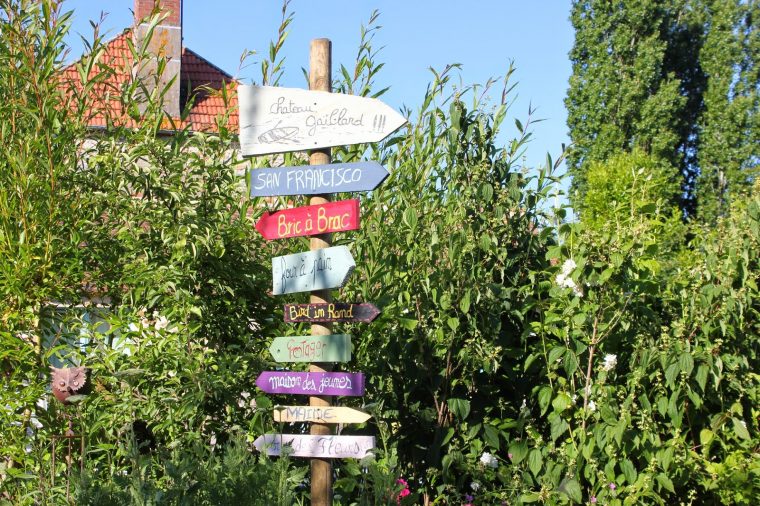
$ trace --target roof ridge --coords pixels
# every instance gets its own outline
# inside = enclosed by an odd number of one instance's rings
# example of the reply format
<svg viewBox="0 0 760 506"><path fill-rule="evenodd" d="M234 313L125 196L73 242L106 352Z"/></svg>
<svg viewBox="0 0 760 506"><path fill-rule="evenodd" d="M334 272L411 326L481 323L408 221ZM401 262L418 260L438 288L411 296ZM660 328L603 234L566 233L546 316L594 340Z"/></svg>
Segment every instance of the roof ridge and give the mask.
<svg viewBox="0 0 760 506"><path fill-rule="evenodd" d="M216 70L222 74L231 81L239 84L240 81L216 65L200 55L188 47L183 45L183 49L185 50L206 64L212 67Z"/></svg>

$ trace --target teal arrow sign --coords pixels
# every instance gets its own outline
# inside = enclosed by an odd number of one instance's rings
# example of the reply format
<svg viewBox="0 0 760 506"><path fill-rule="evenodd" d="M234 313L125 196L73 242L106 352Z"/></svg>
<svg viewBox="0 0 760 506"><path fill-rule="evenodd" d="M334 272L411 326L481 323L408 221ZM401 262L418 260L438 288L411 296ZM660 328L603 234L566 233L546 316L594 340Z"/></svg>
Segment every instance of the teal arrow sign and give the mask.
<svg viewBox="0 0 760 506"><path fill-rule="evenodd" d="M348 362L351 358L351 336L346 334L334 334L336 335L294 336L276 337L269 348L270 353L277 362Z"/></svg>
<svg viewBox="0 0 760 506"><path fill-rule="evenodd" d="M316 290L338 288L344 285L355 267L355 262L347 246L337 246L312 251L276 257L272 258L273 284L273 294L275 295Z"/></svg>

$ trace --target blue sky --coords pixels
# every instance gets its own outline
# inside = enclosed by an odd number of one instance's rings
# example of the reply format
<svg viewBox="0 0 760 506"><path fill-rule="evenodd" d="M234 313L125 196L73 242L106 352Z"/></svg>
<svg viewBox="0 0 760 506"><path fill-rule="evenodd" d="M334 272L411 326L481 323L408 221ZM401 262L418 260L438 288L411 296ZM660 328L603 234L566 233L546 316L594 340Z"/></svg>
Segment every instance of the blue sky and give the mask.
<svg viewBox="0 0 760 506"><path fill-rule="evenodd" d="M292 0L288 8L296 13L283 52L286 58L283 86L306 87L301 68L308 68L308 50L310 39L324 37L332 39L334 72L341 62L351 69L360 38L360 29L375 9L380 11L379 23L382 27L375 37L374 47L383 47L377 59L385 64L377 81L378 86L391 86L382 100L398 110L404 105L416 110L431 76L429 66L440 70L450 63L462 63L461 79L463 84L484 83L490 77L503 75L513 60L516 67L512 82L518 82L510 109L509 134L516 135L513 118L525 120L530 103L537 111L534 117L545 119L533 127L534 138L526 154L526 164L531 165L542 163L548 151L556 158L562 143L567 143L566 113L563 102L571 70L568 54L573 42L573 32L569 21L570 1L534 0L473 0L469 2L446 0ZM246 83L260 78L258 64L239 71L240 56L248 49L267 54L269 43L276 36L283 4L277 0L244 1L240 0L184 0L183 44ZM82 53L77 33L87 36L92 32L88 20L99 20L101 11L109 13L101 28L113 36L132 23L133 0L66 0L63 8L74 11L74 23L69 42L72 47L72 59ZM261 58L256 54L250 61L259 62Z"/></svg>

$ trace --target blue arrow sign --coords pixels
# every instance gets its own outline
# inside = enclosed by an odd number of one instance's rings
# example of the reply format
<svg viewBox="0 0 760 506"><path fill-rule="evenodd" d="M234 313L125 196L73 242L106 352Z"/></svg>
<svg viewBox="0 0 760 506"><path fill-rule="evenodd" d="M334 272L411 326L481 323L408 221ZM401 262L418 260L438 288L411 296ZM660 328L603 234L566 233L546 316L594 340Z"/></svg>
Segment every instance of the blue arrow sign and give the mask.
<svg viewBox="0 0 760 506"><path fill-rule="evenodd" d="M285 167L279 168L255 169L250 170L251 189L250 197L263 197L293 195L306 195L348 192L370 191L377 187L389 174L387 170L376 161L338 164Z"/></svg>
<svg viewBox="0 0 760 506"><path fill-rule="evenodd" d="M356 266L354 260L347 246L336 246L302 253L276 257L272 258L273 282L273 294L278 295L290 293L316 290L338 288L344 285Z"/></svg>

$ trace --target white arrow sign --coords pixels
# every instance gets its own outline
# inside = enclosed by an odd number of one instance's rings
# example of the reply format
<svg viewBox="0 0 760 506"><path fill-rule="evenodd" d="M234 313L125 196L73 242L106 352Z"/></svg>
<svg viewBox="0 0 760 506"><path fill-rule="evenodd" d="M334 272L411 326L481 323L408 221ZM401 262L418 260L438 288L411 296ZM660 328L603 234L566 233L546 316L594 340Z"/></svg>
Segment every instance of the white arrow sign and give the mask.
<svg viewBox="0 0 760 506"><path fill-rule="evenodd" d="M272 258L273 284L273 294L277 295L314 290L339 288L344 286L355 267L355 262L347 246L342 245Z"/></svg>
<svg viewBox="0 0 760 506"><path fill-rule="evenodd" d="M264 434L256 439L253 444L260 451L265 452L271 456L279 456L283 454L298 457L333 458L354 458L361 459L368 455L368 451L375 447L375 436L340 436L330 435L326 436L282 434ZM283 451L284 446L288 447Z"/></svg>
<svg viewBox="0 0 760 506"><path fill-rule="evenodd" d="M241 152L244 156L248 156L304 150L361 143L378 142L406 123L406 119L390 107L376 99L350 95L292 88L266 87L238 85Z"/></svg>

